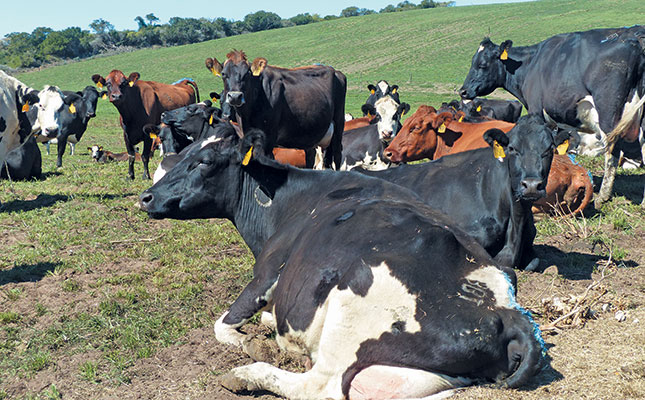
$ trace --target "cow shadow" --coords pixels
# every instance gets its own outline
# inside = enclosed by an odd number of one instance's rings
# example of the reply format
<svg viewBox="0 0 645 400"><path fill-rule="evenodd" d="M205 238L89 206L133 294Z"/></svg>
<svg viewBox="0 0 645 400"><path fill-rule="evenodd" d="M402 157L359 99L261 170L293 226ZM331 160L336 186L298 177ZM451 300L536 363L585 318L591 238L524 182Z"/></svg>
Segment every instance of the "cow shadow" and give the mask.
<svg viewBox="0 0 645 400"><path fill-rule="evenodd" d="M59 202L70 200L70 197L65 195L57 195L41 194L32 200L14 200L0 204L0 211L8 212L25 211L29 211L42 208L49 207Z"/></svg>
<svg viewBox="0 0 645 400"><path fill-rule="evenodd" d="M623 196L631 202L635 204L640 204L643 200L643 193L645 185L645 173L637 175L616 174L612 195L616 196ZM600 188L603 176L593 176L594 193L597 193Z"/></svg>
<svg viewBox="0 0 645 400"><path fill-rule="evenodd" d="M34 282L40 281L48 272L53 271L60 263L42 262L44 263L18 265L13 267L12 269L4 270L0 270L0 287L9 283Z"/></svg>
<svg viewBox="0 0 645 400"><path fill-rule="evenodd" d="M538 271L543 271L548 267L552 265L556 265L558 269L558 274L564 278L570 280L588 280L592 279L592 273L597 270L600 261L606 261L608 257L599 255L584 253L573 251L569 252L565 252L551 245L534 245L534 249L537 256L540 260L540 265ZM631 268L636 268L639 264L632 260L625 260L620 262L622 267Z"/></svg>

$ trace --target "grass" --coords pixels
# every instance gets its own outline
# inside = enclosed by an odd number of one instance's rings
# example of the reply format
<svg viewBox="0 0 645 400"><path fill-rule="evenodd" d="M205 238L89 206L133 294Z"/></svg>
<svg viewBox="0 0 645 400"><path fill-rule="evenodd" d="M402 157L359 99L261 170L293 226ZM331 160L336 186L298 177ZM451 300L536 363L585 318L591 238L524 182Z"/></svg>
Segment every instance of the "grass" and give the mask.
<svg viewBox="0 0 645 400"><path fill-rule="evenodd" d="M65 155L62 169L55 169L55 154L43 155L44 181L0 182L0 394L0 398L29 398L56 399L79 388L95 387L94 397L103 390L132 383L131 369L139 360L148 359L169 346L182 343L189 331L211 325L251 278L252 257L231 223L218 220L196 221L152 221L135 207L138 195L151 184L141 180L141 164L135 165L136 181L127 180L126 163L96 164L84 149L96 143L116 152L124 149L117 111L109 103L101 101L75 156ZM203 98L211 90L221 90L221 81L211 76L202 63L207 56L221 58L232 48L244 49L251 57L264 56L274 65L295 66L319 62L332 65L348 75L347 111L358 113L367 95L366 85L382 78L400 86L402 100L410 103L414 111L421 104L435 104L455 98L454 89L461 86L478 43L488 32L496 43L511 38L516 45L531 44L558 32L643 23L641 0L620 1L555 1L425 10L342 19L311 25L257 33L186 46L142 50L18 74L20 80L37 88L54 83L65 89L83 89L93 73L107 74L112 68L140 72L143 79L172 82L187 75L197 80ZM596 214L564 222L547 218L538 223L538 239L573 231L590 243L599 243L605 253L612 251L613 257L630 258L632 249L619 247L621 238L645 230L645 215L636 202L642 191L641 172L620 172L624 182L616 185L620 194ZM35 380L50 384L39 392L9 392L15 382ZM596 159L581 160L598 177L603 164ZM53 372L71 363L69 376L62 380ZM195 385L206 386L211 380L202 377ZM156 168L159 158L152 159L151 170Z"/></svg>

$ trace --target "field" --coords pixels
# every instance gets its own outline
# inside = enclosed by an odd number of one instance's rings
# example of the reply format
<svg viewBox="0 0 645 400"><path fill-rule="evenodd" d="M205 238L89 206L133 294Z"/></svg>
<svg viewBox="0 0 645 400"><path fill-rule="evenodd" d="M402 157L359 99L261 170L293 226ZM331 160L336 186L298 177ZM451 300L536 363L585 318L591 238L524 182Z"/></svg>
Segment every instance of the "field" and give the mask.
<svg viewBox="0 0 645 400"><path fill-rule="evenodd" d="M126 163L95 164L85 149L95 143L117 152L125 150L115 107L102 100L74 156L65 155L62 169L55 168L55 155L43 155L44 180L0 183L0 399L75 399L276 398L265 392L236 397L219 386L220 377L232 368L252 361L240 351L216 343L212 325L250 279L253 257L231 223L221 220L185 221L151 220L135 206L139 195L151 182L141 180L141 164L135 165L136 181L127 180ZM202 97L223 85L204 68L204 58L214 56L221 60L231 48L244 49L250 57L265 56L271 65L294 66L320 62L336 67L348 75L347 111L358 114L367 94L366 85L382 78L400 86L401 98L415 110L421 103L434 105L456 98L455 90L461 85L480 40L489 33L495 44L511 38L516 46L530 44L561 32L645 23L642 0L583 1L558 1L451 8L358 17L234 37L187 46L144 50L21 73L17 78L36 88L55 83L64 89L82 90L95 72L105 76L112 68L141 72L141 79L171 82L190 76L198 82ZM543 218L539 221L536 247L542 261L540 272L519 272L519 303L532 310L543 328L564 314L571 313L545 332L551 363L525 389L508 391L492 388L468 388L458 393L456 398L516 399L645 398L645 247L645 211L640 207L645 181L644 170L619 171L613 199L599 210L588 209L582 218ZM303 370L302 360L287 355L270 353L268 360L295 370ZM601 159L582 159L598 186L602 173ZM271 335L257 324L250 324L247 331ZM158 156L151 163L152 172L160 160Z"/></svg>

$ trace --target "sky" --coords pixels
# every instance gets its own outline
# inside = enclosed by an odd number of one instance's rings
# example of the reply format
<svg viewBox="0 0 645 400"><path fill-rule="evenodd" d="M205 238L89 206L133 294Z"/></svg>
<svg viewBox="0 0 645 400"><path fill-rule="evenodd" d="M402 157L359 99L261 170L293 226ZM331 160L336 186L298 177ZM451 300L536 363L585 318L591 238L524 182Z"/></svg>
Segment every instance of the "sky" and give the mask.
<svg viewBox="0 0 645 400"><path fill-rule="evenodd" d="M43 26L58 30L74 26L89 31L89 25L94 19L102 18L114 25L117 30L131 29L136 31L137 23L133 20L137 16L143 16L152 13L159 18L161 23L167 23L170 17L216 18L221 17L234 20L242 20L245 15L261 10L273 12L284 18L289 18L301 13L319 14L323 16L331 14L337 15L346 7L353 6L372 9L378 11L389 4L395 5L403 0L330 0L314 2L307 2L299 0L287 0L270 2L257 0L180 2L164 0L138 0L130 1L116 0L106 1L101 8L98 2L83 0L65 0L64 2L48 0L11 0L3 4L0 16L0 38L11 32L31 32L37 27ZM456 6L466 5L524 1L528 0L456 0ZM417 4L422 0L410 0L413 4Z"/></svg>

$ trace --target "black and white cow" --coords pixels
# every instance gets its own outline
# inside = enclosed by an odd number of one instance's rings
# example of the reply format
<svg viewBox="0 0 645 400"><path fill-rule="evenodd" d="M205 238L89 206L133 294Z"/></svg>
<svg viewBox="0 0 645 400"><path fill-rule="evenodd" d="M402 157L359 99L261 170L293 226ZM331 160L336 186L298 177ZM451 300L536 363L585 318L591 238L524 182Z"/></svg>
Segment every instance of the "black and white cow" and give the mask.
<svg viewBox="0 0 645 400"><path fill-rule="evenodd" d="M490 129L484 133L484 138L492 147L500 145L503 152L495 154L490 147L444 156L437 160L421 164L400 166L382 171L364 171L364 173L392 182L416 192L429 205L449 215L459 227L474 237L501 266L534 269L538 266L539 260L534 258L533 243L536 233L531 209L533 202L546 195L546 185L555 148L570 137L570 132L562 130L558 132L546 126L540 115L523 116L508 134L498 129Z"/></svg>
<svg viewBox="0 0 645 400"><path fill-rule="evenodd" d="M30 106L38 102L37 91L36 91L13 77L0 70L0 165L2 165L9 152L20 146L28 137L31 132L22 126L26 116L20 112L27 112Z"/></svg>
<svg viewBox="0 0 645 400"><path fill-rule="evenodd" d="M401 117L409 111L410 107L408 103L400 103L388 95L377 100L373 106L366 103L361 109L374 117L369 124L376 123L379 136L382 141L389 143L395 136L401 128Z"/></svg>
<svg viewBox="0 0 645 400"><path fill-rule="evenodd" d="M369 84L367 87L370 93L365 103L366 104L374 106L378 100L385 97L389 97L393 99L396 103L400 104L399 93L399 89L398 85L389 85L387 81L381 80L375 85ZM364 115L368 114L364 111L363 111Z"/></svg>
<svg viewBox="0 0 645 400"><path fill-rule="evenodd" d="M342 162L340 170L345 171L358 167L368 170L380 170L388 168L392 163L383 156L384 149L388 146L380 137L376 122L367 126L361 127L344 132L342 144L343 146L343 153ZM322 151L318 150L315 168L319 170L323 169L322 160Z"/></svg>
<svg viewBox="0 0 645 400"><path fill-rule="evenodd" d="M34 178L39 179L42 173L42 157L35 138L31 135L21 146L9 152L5 159L0 171L0 178L15 180L25 180Z"/></svg>
<svg viewBox="0 0 645 400"><path fill-rule="evenodd" d="M645 95L645 27L635 26L629 28L601 29L556 35L533 46L512 47L512 41L506 40L499 46L487 39L483 40L473 58L470 70L459 92L463 100L489 94L498 87L503 87L520 100L529 113L539 113L557 123L592 133L608 144L605 156L605 171L602 186L596 200L597 205L607 200L611 194L618 161L618 150L614 151L613 146L620 137L632 142L638 139Z"/></svg>
<svg viewBox="0 0 645 400"><path fill-rule="evenodd" d="M313 399L417 398L483 380L509 387L522 386L540 367L539 331L514 301L512 281L471 237L451 225L448 218L419 201L415 194L391 183L351 172L313 171L284 166L264 156L262 133L252 129L240 143L235 134L205 139L195 153L179 162L167 175L140 196L140 207L153 218L226 218L232 221L255 256L254 277L234 303L214 325L217 341L243 347L246 335L236 330L262 309L272 312L280 347L310 356L314 366L306 373L292 373L261 362L233 369L223 382L230 390L268 390L286 398Z"/></svg>
<svg viewBox="0 0 645 400"><path fill-rule="evenodd" d="M85 87L82 92L62 91L57 86L46 86L39 94L38 126L41 131L40 141L44 142L49 155L49 142L57 143L57 167L62 167L62 158L68 142L70 146L70 154L74 155L75 144L79 141L86 130L90 119L96 116L96 106L100 95L96 88L89 86Z"/></svg>

